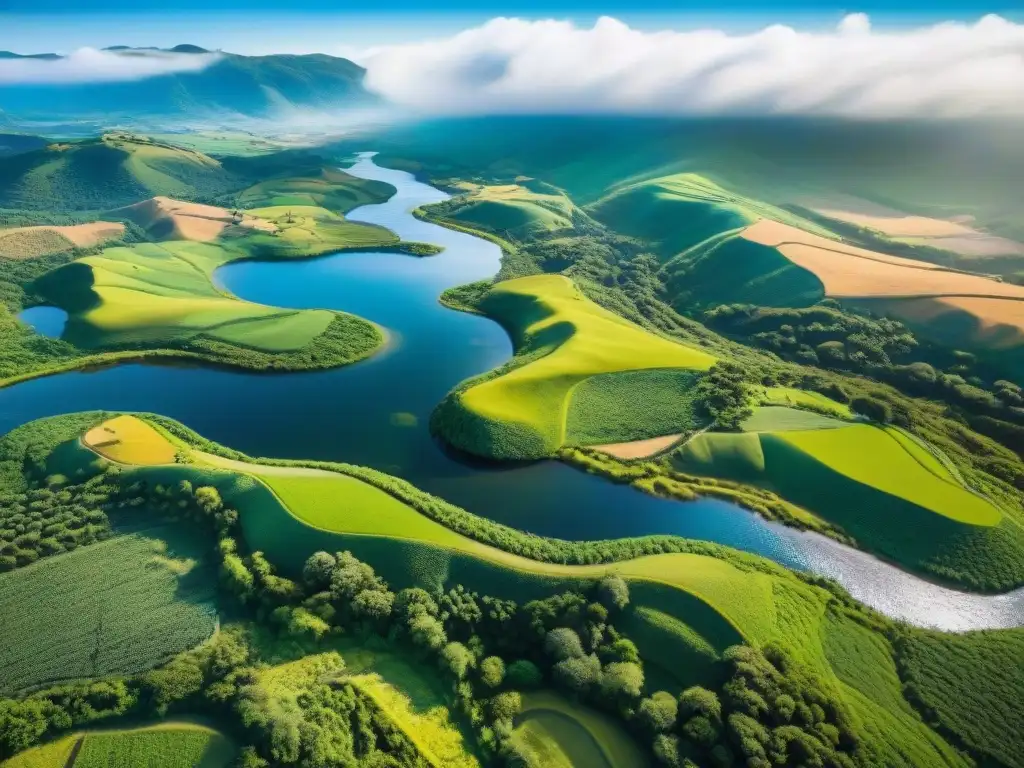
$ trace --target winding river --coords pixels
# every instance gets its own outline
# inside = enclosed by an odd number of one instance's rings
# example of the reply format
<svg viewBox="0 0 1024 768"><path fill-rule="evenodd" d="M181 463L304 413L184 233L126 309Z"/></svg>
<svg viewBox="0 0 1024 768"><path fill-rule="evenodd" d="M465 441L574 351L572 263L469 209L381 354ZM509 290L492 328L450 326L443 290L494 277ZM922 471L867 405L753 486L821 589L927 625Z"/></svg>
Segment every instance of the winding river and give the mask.
<svg viewBox="0 0 1024 768"><path fill-rule="evenodd" d="M486 318L448 310L436 300L445 288L493 276L499 268L500 249L488 241L415 219L413 208L447 199L447 195L404 172L378 167L366 152L348 172L359 177L387 182L398 190L388 202L356 209L347 218L386 226L404 239L442 245L442 254L424 259L391 253L345 253L296 262L244 262L225 266L215 275L220 287L248 300L282 307L339 309L370 319L389 329L389 347L368 360L339 369L312 373L256 374L189 365L131 364L35 379L0 390L0 433L43 416L92 409L150 411L174 417L208 438L253 455L343 461L388 471L475 513L535 534L571 539L596 539L663 533L714 541L768 557L786 566L833 577L857 598L892 617L922 626L961 630L1024 625L1024 589L998 596L971 595L932 584L873 557L820 536L788 529L716 499L682 503L655 498L552 461L523 464L489 464L454 455L429 436L428 423L432 409L457 382L500 365L513 353L505 330Z"/></svg>

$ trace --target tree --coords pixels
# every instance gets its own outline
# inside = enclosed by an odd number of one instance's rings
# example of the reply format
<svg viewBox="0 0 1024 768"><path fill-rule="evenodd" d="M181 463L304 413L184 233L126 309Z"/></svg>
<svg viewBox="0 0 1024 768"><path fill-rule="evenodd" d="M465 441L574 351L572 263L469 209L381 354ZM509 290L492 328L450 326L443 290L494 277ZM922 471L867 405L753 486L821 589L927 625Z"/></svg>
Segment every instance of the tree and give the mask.
<svg viewBox="0 0 1024 768"><path fill-rule="evenodd" d="M569 658L558 662L553 668L554 680L564 687L576 693L584 693L594 686L601 678L601 668L599 660L595 655Z"/></svg>
<svg viewBox="0 0 1024 768"><path fill-rule="evenodd" d="M522 702L520 694L515 691L510 691L497 694L491 699L490 706L491 716L498 721L512 721L522 708Z"/></svg>
<svg viewBox="0 0 1024 768"><path fill-rule="evenodd" d="M500 686L504 680L506 671L504 662L499 656L491 656L482 660L480 664L480 674L481 682L486 686L490 688L496 688Z"/></svg>
<svg viewBox="0 0 1024 768"><path fill-rule="evenodd" d="M678 702L673 695L665 691L657 691L650 696L642 700L638 709L638 718L641 723L651 733L667 732L672 730L676 723L678 712Z"/></svg>
<svg viewBox="0 0 1024 768"><path fill-rule="evenodd" d="M559 627L547 632L544 645L545 651L559 661L584 656L584 650L579 636L572 628Z"/></svg>
<svg viewBox="0 0 1024 768"><path fill-rule="evenodd" d="M210 514L220 510L223 506L221 497L217 489L211 486L203 486L195 490L195 497L196 501L200 507L205 513Z"/></svg>
<svg viewBox="0 0 1024 768"><path fill-rule="evenodd" d="M644 678L642 667L637 664L629 662L613 662L605 667L600 679L600 687L602 695L612 702L622 699L638 698L642 693Z"/></svg>
<svg viewBox="0 0 1024 768"><path fill-rule="evenodd" d="M540 670L532 661L522 659L514 662L508 666L505 679L511 687L519 689L530 689L539 687L543 680L543 676Z"/></svg>
<svg viewBox="0 0 1024 768"><path fill-rule="evenodd" d="M399 618L407 624L414 618L421 615L438 616L439 608L432 596L421 588L406 588L397 593L395 604L395 611Z"/></svg>
<svg viewBox="0 0 1024 768"><path fill-rule="evenodd" d="M879 423L891 423L893 416L892 409L886 402L869 396L861 396L853 397L849 405L853 411Z"/></svg>
<svg viewBox="0 0 1024 768"><path fill-rule="evenodd" d="M391 616L394 600L394 594L387 590L373 589L366 589L358 593L352 601L353 614L358 617L364 617L376 621L383 621Z"/></svg>
<svg viewBox="0 0 1024 768"><path fill-rule="evenodd" d="M415 616L409 626L410 635L414 644L433 650L441 648L447 640L443 625L437 618L426 614Z"/></svg>
<svg viewBox="0 0 1024 768"><path fill-rule="evenodd" d="M331 578L330 590L334 599L342 601L351 600L361 591L381 588L383 584L376 576L372 567L358 560L349 552L341 552L336 557L336 565Z"/></svg>
<svg viewBox="0 0 1024 768"><path fill-rule="evenodd" d="M320 591L326 589L330 586L332 574L337 564L336 558L328 552L320 551L310 556L305 563L303 570L303 581L314 591Z"/></svg>
<svg viewBox="0 0 1024 768"><path fill-rule="evenodd" d="M475 661L472 653L466 646L459 642L449 642L443 648L440 655L440 662L442 666L453 674L457 679L461 680L465 678L468 671L474 665Z"/></svg>
<svg viewBox="0 0 1024 768"><path fill-rule="evenodd" d="M598 595L600 602L609 609L614 609L621 610L629 604L629 588L625 581L616 574L611 574L604 577L599 584L598 589Z"/></svg>

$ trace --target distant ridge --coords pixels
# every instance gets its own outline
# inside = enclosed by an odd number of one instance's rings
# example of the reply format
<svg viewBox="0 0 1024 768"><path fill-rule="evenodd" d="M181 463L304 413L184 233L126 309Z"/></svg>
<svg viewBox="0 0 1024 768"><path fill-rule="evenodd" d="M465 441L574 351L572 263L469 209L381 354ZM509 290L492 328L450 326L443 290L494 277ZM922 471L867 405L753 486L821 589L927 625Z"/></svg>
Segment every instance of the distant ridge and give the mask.
<svg viewBox="0 0 1024 768"><path fill-rule="evenodd" d="M111 124L139 118L187 115L199 119L226 113L255 117L271 116L287 108L335 109L376 104L379 100L362 86L366 70L349 60L323 54L246 56L211 51L192 44L179 44L170 49L139 48L117 45L104 50L127 57L182 55L210 56L212 63L203 69L158 75L137 80L110 82L0 85L0 112L14 119L99 119ZM60 60L61 56L51 53L27 55L2 50L0 59L27 59Z"/></svg>

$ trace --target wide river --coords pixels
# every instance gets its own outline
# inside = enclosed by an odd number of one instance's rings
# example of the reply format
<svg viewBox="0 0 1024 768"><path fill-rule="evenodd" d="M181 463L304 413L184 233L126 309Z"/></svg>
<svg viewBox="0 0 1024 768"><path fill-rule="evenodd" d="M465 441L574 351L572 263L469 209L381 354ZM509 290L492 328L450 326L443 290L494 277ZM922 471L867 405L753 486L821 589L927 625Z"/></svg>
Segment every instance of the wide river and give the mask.
<svg viewBox="0 0 1024 768"><path fill-rule="evenodd" d="M730 504L709 499L685 503L658 499L552 461L518 464L490 464L454 455L430 436L427 423L432 409L459 381L497 366L511 357L511 344L502 327L485 318L449 310L438 303L437 296L448 287L493 276L499 268L500 249L489 241L418 220L410 213L416 207L445 200L448 194L417 181L409 173L381 168L365 153L348 173L389 183L398 191L388 202L355 209L347 218L386 226L406 240L432 243L445 248L439 256L422 258L390 253L345 253L296 262L246 262L225 266L215 275L220 286L244 299L281 307L341 309L371 319L390 331L389 348L366 361L326 372L257 374L190 365L125 364L93 371L72 372L25 382L0 390L0 434L37 417L93 409L157 412L178 419L206 437L255 456L334 460L370 466L399 476L474 513L537 534L568 539L599 539L661 533L714 541L768 557L784 565L833 577L857 598L888 615L917 625L960 630L1024 625L1024 589L998 596L973 595L937 586L868 555L817 535L791 531Z"/></svg>

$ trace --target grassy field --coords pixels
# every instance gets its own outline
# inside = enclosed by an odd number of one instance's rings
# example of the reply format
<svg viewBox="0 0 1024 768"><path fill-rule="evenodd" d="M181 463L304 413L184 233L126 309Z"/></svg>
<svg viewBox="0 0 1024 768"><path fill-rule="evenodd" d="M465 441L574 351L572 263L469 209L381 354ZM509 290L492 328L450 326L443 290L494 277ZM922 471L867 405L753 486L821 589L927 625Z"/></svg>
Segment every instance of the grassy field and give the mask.
<svg viewBox="0 0 1024 768"><path fill-rule="evenodd" d="M377 673L354 675L346 678L364 695L370 698L385 715L401 729L416 747L419 753L430 765L439 768L479 768L479 761L467 751L463 736L451 721L449 711L443 706L438 706L422 711L416 711L412 701L401 686L393 685Z"/></svg>
<svg viewBox="0 0 1024 768"><path fill-rule="evenodd" d="M651 242L660 256L666 260L714 236L748 226L763 218L788 222L826 234L821 228L781 208L728 190L706 177L693 173L680 173L617 186L613 192L587 207L589 213L616 231Z"/></svg>
<svg viewBox="0 0 1024 768"><path fill-rule="evenodd" d="M648 758L619 724L607 716L548 691L539 691L523 695L523 712L517 719L514 737L531 752L530 768L573 768L577 766L592 768L639 768L650 765Z"/></svg>
<svg viewBox="0 0 1024 768"><path fill-rule="evenodd" d="M745 433L702 433L668 455L667 465L683 473L721 478L765 488L837 527L863 546L911 568L970 585L992 583L1013 583L1024 537L1017 523L989 500L970 491L936 452L897 428L835 421L814 413L772 406L759 408L744 424Z"/></svg>
<svg viewBox="0 0 1024 768"><path fill-rule="evenodd" d="M957 635L946 635L934 632L907 630L900 640L901 671L923 706L943 731L953 734L971 749L1007 766L1024 766L1024 731L1021 727L1021 710L1012 703L1024 700L1024 671L1017 660L1024 658L1024 632L1017 630L997 632L976 632Z"/></svg>
<svg viewBox="0 0 1024 768"><path fill-rule="evenodd" d="M72 733L53 742L28 750L3 763L3 768L128 768L136 766L151 768L226 768L232 764L237 748L229 738L212 728L185 721L170 720L157 725L115 730L94 730Z"/></svg>
<svg viewBox="0 0 1024 768"><path fill-rule="evenodd" d="M64 338L83 349L97 349L130 345L176 344L200 336L270 352L294 351L307 345L327 328L334 316L332 312L283 310L240 301L220 293L209 280L215 268L233 259L235 254L217 245L187 242L169 242L108 249L60 268L38 279L36 287L50 302L70 312Z"/></svg>
<svg viewBox="0 0 1024 768"><path fill-rule="evenodd" d="M388 230L379 226L347 221L340 215L320 206L282 204L250 209L247 213L273 224L278 231L272 234L256 232L230 242L251 257L276 258L301 257L323 254L345 249L367 249L381 247L396 246L400 239Z"/></svg>
<svg viewBox="0 0 1024 768"><path fill-rule="evenodd" d="M48 682L141 671L210 637L218 622L213 599L215 581L202 562L202 542L167 526L129 535L122 535L0 575L0 614L3 618L4 641L0 646L0 691L7 693Z"/></svg>
<svg viewBox="0 0 1024 768"><path fill-rule="evenodd" d="M663 435L684 433L703 426L703 420L696 412L693 387L698 377L691 371L650 369L598 375L586 379L572 389L567 410L565 440L569 444L590 445L641 440ZM637 411L642 410L644 418L638 418Z"/></svg>
<svg viewBox="0 0 1024 768"><path fill-rule="evenodd" d="M530 188L529 182L504 185L487 186L465 183L460 186L466 191L465 195L455 198L443 208L443 216L465 226L483 229L506 237L523 238L540 233L572 228L573 204L567 197L556 190L540 187Z"/></svg>
<svg viewBox="0 0 1024 768"><path fill-rule="evenodd" d="M55 254L68 252L77 247L89 247L120 238L124 234L125 228L121 223L99 221L91 223L61 226L31 226L0 229L0 258L9 259L32 259Z"/></svg>
<svg viewBox="0 0 1024 768"><path fill-rule="evenodd" d="M520 359L529 361L452 393L434 419L444 438L459 448L481 455L505 458L535 458L549 455L570 440L566 423L574 388L596 375L648 369L707 370L715 359L702 351L666 340L646 331L584 298L569 278L557 275L539 275L498 283L487 294L478 308L504 325L511 335ZM586 413L587 399L603 404L606 387L598 382L583 398L583 409L572 416L575 432L596 432L595 416ZM664 399L679 391L679 379L663 375L646 379L648 385L664 390L656 397ZM651 430L631 426L624 439L633 439L634 435L653 436ZM612 442L621 436L603 432L597 442ZM667 419L660 413L655 416L655 433Z"/></svg>

